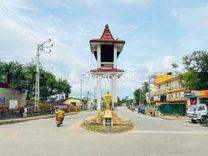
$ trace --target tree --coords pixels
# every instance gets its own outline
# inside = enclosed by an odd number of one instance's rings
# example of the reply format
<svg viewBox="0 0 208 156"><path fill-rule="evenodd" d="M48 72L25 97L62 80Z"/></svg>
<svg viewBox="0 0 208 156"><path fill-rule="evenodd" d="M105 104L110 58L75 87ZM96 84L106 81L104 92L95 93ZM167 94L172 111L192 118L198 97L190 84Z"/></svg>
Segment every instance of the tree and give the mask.
<svg viewBox="0 0 208 156"><path fill-rule="evenodd" d="M0 82L4 82L5 80L4 67L4 63L0 61Z"/></svg>
<svg viewBox="0 0 208 156"><path fill-rule="evenodd" d="M171 65L174 69L178 68L178 64L176 63L172 63Z"/></svg>
<svg viewBox="0 0 208 156"><path fill-rule="evenodd" d="M189 56L184 56L183 59L183 63L185 68L187 72L185 74L181 74L182 84L186 89L193 90L204 90L208 89L208 52L206 51L195 51Z"/></svg>
<svg viewBox="0 0 208 156"><path fill-rule="evenodd" d="M71 87L67 81L68 80L65 80L59 79L56 83L57 94L63 94L64 93L67 98L71 92Z"/></svg>
<svg viewBox="0 0 208 156"><path fill-rule="evenodd" d="M117 99L117 106L121 106L122 104L122 102L120 98L118 96Z"/></svg>
<svg viewBox="0 0 208 156"><path fill-rule="evenodd" d="M142 90L144 93L145 94L149 92L149 83L148 82L144 82L142 88Z"/></svg>
<svg viewBox="0 0 208 156"><path fill-rule="evenodd" d="M134 93L134 99L135 99L137 104L139 104L141 101L143 97L143 93L141 88L139 88L135 90Z"/></svg>
<svg viewBox="0 0 208 156"><path fill-rule="evenodd" d="M40 69L40 99L44 100L44 101L48 99L51 96L56 94L56 80L54 75L50 72L43 70L45 69Z"/></svg>
<svg viewBox="0 0 208 156"><path fill-rule="evenodd" d="M25 68L26 73L27 85L27 99L31 99L35 97L35 89L36 73L36 65L32 63L28 63Z"/></svg>
<svg viewBox="0 0 208 156"><path fill-rule="evenodd" d="M1 73L5 76L6 80L6 84L7 82L8 84L9 85L11 89L22 91L26 89L26 74L24 68L24 66L23 65L13 61L12 62L6 63L1 64Z"/></svg>
<svg viewBox="0 0 208 156"><path fill-rule="evenodd" d="M137 104L141 103L146 104L147 104L146 97L146 95L149 91L149 83L148 82L144 82L142 87L135 90L134 93L134 99L135 99Z"/></svg>
<svg viewBox="0 0 208 156"><path fill-rule="evenodd" d="M0 82L5 82L9 84L10 89L17 90L21 92L27 92L27 99L33 99L35 95L35 91L36 73L36 65L32 63L30 63L25 66L17 62L12 61L8 63L0 62ZM53 73L49 72L45 70L41 67L40 70L40 99L45 100L43 101L48 100L51 96L56 94L60 94L64 93L67 98L71 92L71 87L67 80L59 79L57 80Z"/></svg>
<svg viewBox="0 0 208 156"><path fill-rule="evenodd" d="M40 71L40 95L42 100L46 100L53 95L58 94L65 94L66 97L68 97L71 92L71 87L67 80L61 79L56 80L55 76L50 72L46 71L42 69Z"/></svg>
<svg viewBox="0 0 208 156"><path fill-rule="evenodd" d="M178 67L179 67L177 63L172 63L171 66L173 67L175 74L178 74Z"/></svg>

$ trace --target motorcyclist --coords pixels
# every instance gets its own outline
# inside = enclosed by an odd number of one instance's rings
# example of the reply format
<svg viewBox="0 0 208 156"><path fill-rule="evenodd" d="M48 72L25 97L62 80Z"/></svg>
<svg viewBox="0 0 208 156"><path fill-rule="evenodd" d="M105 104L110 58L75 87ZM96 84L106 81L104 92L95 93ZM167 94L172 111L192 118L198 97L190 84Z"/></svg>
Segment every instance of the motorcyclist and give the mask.
<svg viewBox="0 0 208 156"><path fill-rule="evenodd" d="M61 127L60 126L63 122L65 115L65 113L63 109L60 109L57 111L56 120L57 127Z"/></svg>

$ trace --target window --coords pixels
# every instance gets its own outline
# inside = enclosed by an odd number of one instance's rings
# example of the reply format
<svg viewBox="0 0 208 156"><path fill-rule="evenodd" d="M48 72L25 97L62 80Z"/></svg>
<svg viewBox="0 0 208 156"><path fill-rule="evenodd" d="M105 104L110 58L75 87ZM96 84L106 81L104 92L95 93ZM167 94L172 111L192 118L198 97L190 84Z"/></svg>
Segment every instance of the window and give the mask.
<svg viewBox="0 0 208 156"><path fill-rule="evenodd" d="M76 106L76 102L71 102L71 106Z"/></svg>
<svg viewBox="0 0 208 156"><path fill-rule="evenodd" d="M201 104L208 104L208 98L201 98L199 99Z"/></svg>
<svg viewBox="0 0 208 156"><path fill-rule="evenodd" d="M198 109L199 111L204 110L205 110L204 106L199 106Z"/></svg>
<svg viewBox="0 0 208 156"><path fill-rule="evenodd" d="M101 45L101 62L113 62L114 56L113 45Z"/></svg>
<svg viewBox="0 0 208 156"><path fill-rule="evenodd" d="M160 95L160 101L162 102L166 102L166 95Z"/></svg>

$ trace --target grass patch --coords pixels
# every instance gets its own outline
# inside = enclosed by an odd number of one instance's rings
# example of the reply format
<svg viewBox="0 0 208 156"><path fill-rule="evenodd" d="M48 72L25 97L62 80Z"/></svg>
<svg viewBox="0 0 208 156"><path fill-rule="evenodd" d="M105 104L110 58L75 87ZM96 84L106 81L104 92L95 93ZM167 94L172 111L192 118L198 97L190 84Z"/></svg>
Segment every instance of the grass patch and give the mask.
<svg viewBox="0 0 208 156"><path fill-rule="evenodd" d="M114 124L114 126L110 127L106 127L101 124L103 123L99 123L87 121L86 120L84 121L80 124L80 128L81 127L87 130L96 132L101 133L120 133L125 132L130 130L134 127L132 123L130 121L124 122L126 123Z"/></svg>

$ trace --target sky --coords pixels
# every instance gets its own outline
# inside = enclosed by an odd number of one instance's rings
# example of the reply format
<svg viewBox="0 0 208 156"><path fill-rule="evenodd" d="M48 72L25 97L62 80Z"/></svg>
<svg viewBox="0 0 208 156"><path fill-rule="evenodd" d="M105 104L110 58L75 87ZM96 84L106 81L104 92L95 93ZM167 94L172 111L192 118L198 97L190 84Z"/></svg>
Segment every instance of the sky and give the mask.
<svg viewBox="0 0 208 156"><path fill-rule="evenodd" d="M82 74L86 74L92 69L96 69L96 62L94 57L90 51L89 40L99 38L102 34L105 24L108 24L114 37L126 41L124 48L118 60L118 68L125 70L124 74L119 80L117 86L118 92L118 96L122 98L126 96L131 98L135 89L141 86L144 81L147 81L149 75L156 73L164 73L173 71L171 64L174 62L179 64L179 70L183 72L182 57L191 53L195 50L208 50L208 1L206 0L43 0L0 0L0 60L5 62L15 60L24 64L34 61L36 52L37 45L51 38L54 45L51 54L41 53L40 60L44 68L54 73L57 78L67 79L72 86L72 92L71 96L80 96L80 79ZM94 96L95 92L96 80L84 75L83 84L83 95L86 96L89 90L90 96ZM102 83L103 92L109 90L109 80L105 79Z"/></svg>

